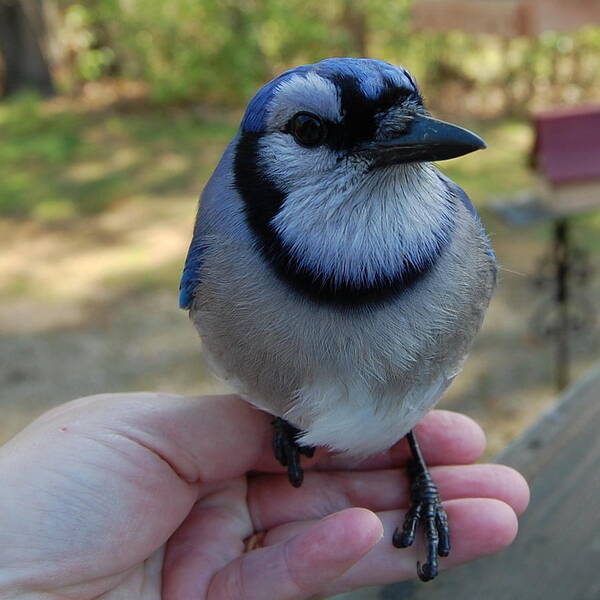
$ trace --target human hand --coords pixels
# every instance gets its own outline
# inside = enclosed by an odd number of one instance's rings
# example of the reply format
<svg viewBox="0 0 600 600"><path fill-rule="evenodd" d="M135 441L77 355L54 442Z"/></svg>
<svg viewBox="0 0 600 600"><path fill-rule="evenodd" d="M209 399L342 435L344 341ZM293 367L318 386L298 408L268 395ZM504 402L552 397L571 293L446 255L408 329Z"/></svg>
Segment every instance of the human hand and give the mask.
<svg viewBox="0 0 600 600"><path fill-rule="evenodd" d="M310 462L302 489L293 489L272 455L270 417L233 396L190 398L160 393L98 395L70 402L41 416L0 449L0 597L19 599L126 599L291 600L326 596L358 587L415 577L416 549L396 550L391 543L392 531L401 522L408 503L408 482L402 471L410 453L403 440L388 452L361 463L320 450ZM434 410L416 429L420 444L440 489L450 521L453 549L450 557L441 561L442 568L495 552L511 543L518 527L515 514L524 510L528 501L528 486L516 471L497 465L467 465L479 457L485 444L482 431L472 420L455 413ZM245 552L247 538L260 542L257 549Z"/></svg>

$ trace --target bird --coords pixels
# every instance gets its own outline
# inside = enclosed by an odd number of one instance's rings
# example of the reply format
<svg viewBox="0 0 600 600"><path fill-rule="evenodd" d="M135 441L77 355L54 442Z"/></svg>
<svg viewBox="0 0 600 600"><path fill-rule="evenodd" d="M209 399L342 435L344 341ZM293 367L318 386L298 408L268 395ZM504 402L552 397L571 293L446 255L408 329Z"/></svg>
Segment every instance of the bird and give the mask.
<svg viewBox="0 0 600 600"><path fill-rule="evenodd" d="M467 194L433 163L485 148L483 140L473 132L434 118L427 112L416 79L403 67L372 58L330 58L289 69L263 86L248 103L239 128L202 193L180 285L179 301L201 336L203 353L210 367L248 402L273 416L273 450L293 486L301 486L304 475L300 456L311 457L317 445L360 459L388 449L406 435L412 455L410 505L403 524L394 531L393 544L400 549L412 545L419 525L425 531L427 562L417 564L417 575L425 582L438 575L439 558L450 553L449 526L437 487L424 461L413 428L432 409L461 368L496 287L496 257L478 214Z"/></svg>

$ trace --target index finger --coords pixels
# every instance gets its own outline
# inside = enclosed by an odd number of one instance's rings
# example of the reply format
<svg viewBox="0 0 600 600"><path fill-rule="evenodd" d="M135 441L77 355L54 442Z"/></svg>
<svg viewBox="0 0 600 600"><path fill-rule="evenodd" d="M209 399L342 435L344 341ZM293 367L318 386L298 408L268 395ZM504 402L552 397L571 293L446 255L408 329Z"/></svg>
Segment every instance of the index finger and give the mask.
<svg viewBox="0 0 600 600"><path fill-rule="evenodd" d="M255 408L235 395L192 397L161 393L140 392L95 395L79 399L60 406L43 415L24 430L21 436L39 429L60 436L62 431L78 432L95 439L109 432L111 439L126 439L134 442L140 450L151 452L167 463L178 476L187 483L207 483L221 481L240 476L253 469L270 453L272 434L269 415Z"/></svg>

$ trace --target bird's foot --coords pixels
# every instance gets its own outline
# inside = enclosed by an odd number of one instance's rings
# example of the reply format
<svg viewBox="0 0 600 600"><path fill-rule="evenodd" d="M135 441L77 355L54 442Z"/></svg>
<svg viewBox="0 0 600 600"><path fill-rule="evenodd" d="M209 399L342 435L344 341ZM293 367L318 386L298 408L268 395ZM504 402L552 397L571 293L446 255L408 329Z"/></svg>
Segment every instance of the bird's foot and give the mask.
<svg viewBox="0 0 600 600"><path fill-rule="evenodd" d="M277 417L272 422L274 430L273 449L275 457L282 466L287 467L288 478L291 484L296 488L301 486L304 477L304 473L300 463L300 455L311 458L314 454L316 448L309 446L303 446L298 443L297 439L302 432L282 418Z"/></svg>
<svg viewBox="0 0 600 600"><path fill-rule="evenodd" d="M427 551L427 561L422 565L417 561L417 573L420 579L425 582L433 579L437 576L439 567L438 556L445 557L449 555L450 549L450 544L448 522L446 513L442 505L437 486L426 467L412 431L409 440L414 457L409 474L411 478L411 486L410 491L411 505L405 517L403 526L395 530L393 537L393 545L399 548L405 548L411 546L415 539L417 526L420 522L424 528Z"/></svg>

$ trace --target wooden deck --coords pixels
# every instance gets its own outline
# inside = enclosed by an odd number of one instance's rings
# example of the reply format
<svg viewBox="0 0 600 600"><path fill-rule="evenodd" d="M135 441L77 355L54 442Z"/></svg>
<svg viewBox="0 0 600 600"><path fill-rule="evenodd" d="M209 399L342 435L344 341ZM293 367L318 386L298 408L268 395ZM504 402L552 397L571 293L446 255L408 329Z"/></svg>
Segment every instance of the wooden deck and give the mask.
<svg viewBox="0 0 600 600"><path fill-rule="evenodd" d="M531 505L520 521L520 532L514 544L499 554L442 573L437 580L426 584L412 581L361 591L339 597L348 600L600 600L600 368L569 389L554 410L544 416L528 431L497 457L496 461L516 467L529 480L532 493Z"/></svg>

